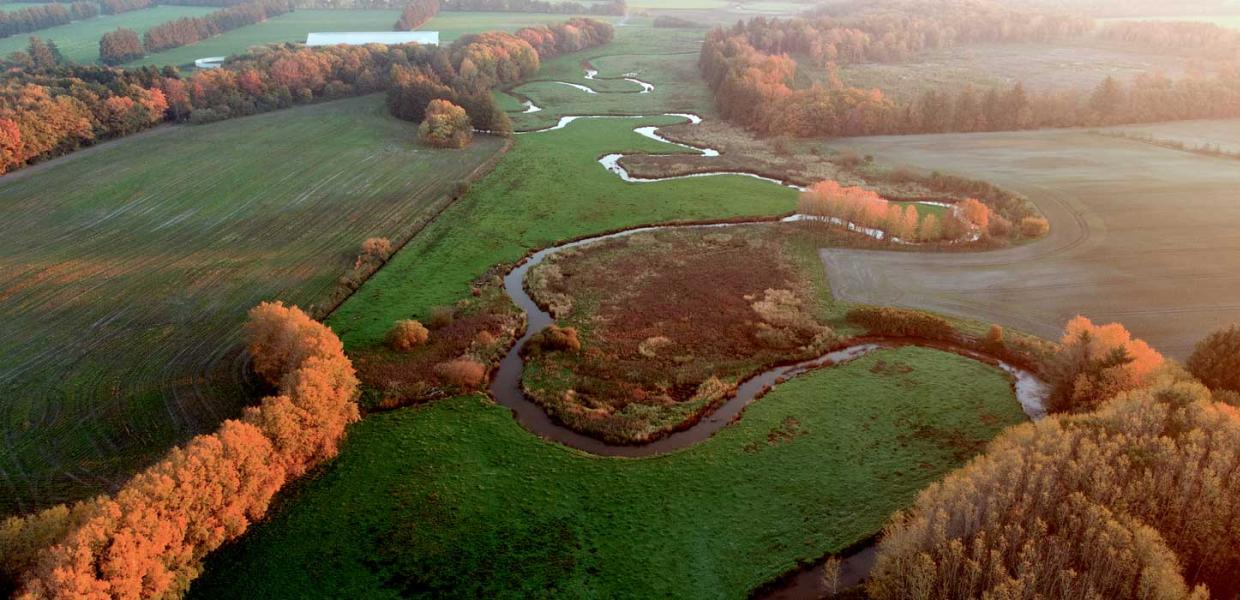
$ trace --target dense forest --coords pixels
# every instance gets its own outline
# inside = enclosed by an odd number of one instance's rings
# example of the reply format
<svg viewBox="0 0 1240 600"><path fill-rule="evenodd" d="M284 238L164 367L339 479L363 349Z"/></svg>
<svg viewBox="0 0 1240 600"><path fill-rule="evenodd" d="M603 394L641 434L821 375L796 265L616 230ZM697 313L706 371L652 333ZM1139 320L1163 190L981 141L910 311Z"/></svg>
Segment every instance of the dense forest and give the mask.
<svg viewBox="0 0 1240 600"><path fill-rule="evenodd" d="M129 69L60 64L43 44L9 59L9 68L0 87L0 173L37 161L64 154L93 143L130 134L163 122L206 122L269 111L304 103L395 89L394 114L418 120L430 100L441 97L467 109L475 127L501 132L509 129L505 113L493 104L489 89L515 83L538 70L540 55L551 56L611 40L611 25L577 18L564 24L523 29L515 35L496 33L462 37L449 47L424 47L415 44L391 47L367 46L316 48L267 47L255 53L231 59L223 68L197 72L184 78L173 69L148 67Z"/></svg>
<svg viewBox="0 0 1240 600"><path fill-rule="evenodd" d="M958 597L1023 598L1154 598L1177 599L1235 598L1240 591L1240 547L1233 542L1240 515L1240 417L1235 405L1240 369L1240 329L1233 327L1212 334L1200 343L1184 369L1167 361L1119 325L1096 325L1081 316L1069 323L1050 371L1059 415L1011 429L991 444L985 455L922 492L913 508L895 517L884 534L868 593L875 599Z"/></svg>
<svg viewBox="0 0 1240 600"><path fill-rule="evenodd" d="M957 89L927 91L911 102L896 102L880 90L851 88L834 73L835 64L901 61L925 50L979 42L1005 43L1041 41L1083 35L1093 27L1089 19L1015 11L990 2L935 2L936 11L916 11L917 0L901 0L847 12L852 5L833 6L826 17L778 21L760 18L710 32L701 51L700 66L723 117L765 135L830 136L1013 130L1240 116L1240 72L1225 68L1213 77L1193 76L1175 81L1158 74L1142 75L1127 83L1108 78L1091 90L1028 90L1020 82L1007 89L978 90L967 85ZM1189 35L1205 48L1236 47L1229 36L1162 24L1109 28L1110 36L1149 43L1183 43ZM794 88L799 63L791 55L801 56L833 73L827 85Z"/></svg>

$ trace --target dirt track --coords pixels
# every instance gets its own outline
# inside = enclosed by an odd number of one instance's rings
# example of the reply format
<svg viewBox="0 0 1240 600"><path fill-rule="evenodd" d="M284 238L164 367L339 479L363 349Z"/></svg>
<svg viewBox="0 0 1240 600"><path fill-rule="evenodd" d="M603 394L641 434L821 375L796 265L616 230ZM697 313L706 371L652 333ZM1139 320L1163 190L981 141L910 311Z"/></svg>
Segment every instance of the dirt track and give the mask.
<svg viewBox="0 0 1240 600"><path fill-rule="evenodd" d="M1016 248L976 254L930 254L824 249L822 255L835 296L852 301L912 307L991 321L1050 337L1057 336L1064 321L1079 313L1099 321L1119 321L1169 355L1184 359L1198 339L1214 328L1240 319L1240 167L1234 160L1210 158L1076 131L860 138L840 144L896 164L905 164L986 179L1029 195L1052 220L1052 234L1044 240ZM1219 121L1219 128L1240 130L1240 121Z"/></svg>

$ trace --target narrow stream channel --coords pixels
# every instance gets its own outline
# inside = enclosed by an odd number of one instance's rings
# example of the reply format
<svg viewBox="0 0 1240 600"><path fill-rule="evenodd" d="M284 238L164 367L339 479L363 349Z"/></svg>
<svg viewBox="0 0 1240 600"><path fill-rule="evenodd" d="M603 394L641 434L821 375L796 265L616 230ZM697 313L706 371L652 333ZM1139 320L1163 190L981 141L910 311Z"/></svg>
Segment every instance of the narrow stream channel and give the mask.
<svg viewBox="0 0 1240 600"><path fill-rule="evenodd" d="M597 456L638 458L666 454L701 443L736 419L747 405L779 382L814 370L846 363L883 349L911 345L924 346L954 353L998 367L1013 377L1013 390L1025 413L1032 419L1043 418L1049 389L1035 374L961 346L891 338L866 338L813 359L794 364L775 367L743 381L731 398L691 426L640 446L610 444L575 431L559 423L523 392L522 379L525 365L521 354L531 338L555 322L527 293L524 284L530 270L552 256L567 250L647 232L678 229L715 229L772 222L766 219L746 222L641 227L570 242L539 250L511 270L503 279L505 291L514 304L527 313L527 329L502 360L489 389L492 398L513 411L516 421L529 431L545 439ZM821 598L828 592L823 580L825 556L816 563L783 575L755 593L755 597L775 599ZM862 583L876 560L876 541L870 540L840 556L839 591ZM605 154L598 163L627 182L646 183L724 175L746 176L803 191L803 187L752 173L723 171L649 179L632 177L620 164L623 154ZM633 131L656 141L700 152L703 157L719 157L718 150L673 142L659 135L657 127L639 127ZM576 115L561 117L554 126L518 134L533 134L563 129L576 120L608 118L643 119L647 116ZM687 113L667 113L660 116L681 117L696 125L702 122L701 116ZM882 232L840 222L852 230L881 239ZM787 222L816 218L803 215L794 215L783 220ZM585 79L596 79L598 71L587 67ZM542 110L531 101L526 101L527 113ZM643 87L643 93L652 92L655 86L634 80ZM558 82L566 85L593 90L577 84Z"/></svg>

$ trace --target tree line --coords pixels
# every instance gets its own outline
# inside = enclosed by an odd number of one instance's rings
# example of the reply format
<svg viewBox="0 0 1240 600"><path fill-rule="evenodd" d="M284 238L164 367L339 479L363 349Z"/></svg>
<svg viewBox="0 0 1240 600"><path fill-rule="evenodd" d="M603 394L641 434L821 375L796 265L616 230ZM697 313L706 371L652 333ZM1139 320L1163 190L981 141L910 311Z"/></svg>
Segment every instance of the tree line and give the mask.
<svg viewBox="0 0 1240 600"><path fill-rule="evenodd" d="M101 9L104 14L114 15L126 12L148 8L156 4L155 0L100 0Z"/></svg>
<svg viewBox="0 0 1240 600"><path fill-rule="evenodd" d="M144 36L144 47L147 53L154 53L195 43L231 30L265 21L268 18L292 12L294 8L289 0L255 0L244 4L228 7L200 17L187 17L168 22L149 29Z"/></svg>
<svg viewBox="0 0 1240 600"><path fill-rule="evenodd" d="M69 4L56 3L39 6L34 6L11 11L0 11L0 38L36 31L69 23L73 21L96 17L99 13L99 5L93 2L82 1Z"/></svg>
<svg viewBox="0 0 1240 600"><path fill-rule="evenodd" d="M902 61L929 50L952 47L964 44L1042 42L1084 35L1093 29L1093 20L1078 15L1019 10L991 1L950 0L930 2L923 0L884 0L879 2L853 2L825 5L811 12L808 18L786 19L756 18L747 23L738 23L732 30L733 35L742 35L756 48L766 54L795 54L807 56L817 65Z"/></svg>
<svg viewBox="0 0 1240 600"><path fill-rule="evenodd" d="M883 232L883 238L908 243L958 242L976 240L1007 241L1044 236L1049 229L1045 219L1023 205L993 201L994 195L981 196L986 199L968 198L952 203L941 217L931 214L922 217L914 203L890 202L874 191L859 187L846 187L835 181L827 180L815 184L799 196L797 213L818 218L838 226L854 226ZM1014 216L1017 220L1009 219L1005 214Z"/></svg>
<svg viewBox="0 0 1240 600"><path fill-rule="evenodd" d="M421 110L436 96L466 107L476 127L503 131L506 115L495 105L488 92L491 87L515 83L538 69L538 52L521 38L503 33L463 37L449 47L397 46L346 46L326 48L270 47L228 61L222 68L196 72L184 78L173 68L147 67L124 69L58 63L46 43L9 57L0 87L0 173L40 160L61 155L96 142L127 135L162 122L206 122L269 111L321 100L383 92L392 84L401 87L405 73L419 73L435 82L437 92L415 107L404 101L403 117L421 119ZM523 35L541 41L545 51L553 52L610 39L610 25L576 19L565 25L529 30Z"/></svg>
<svg viewBox="0 0 1240 600"><path fill-rule="evenodd" d="M395 26L395 30L400 31L411 31L420 27L435 17L440 8L438 0L411 0L405 7Z"/></svg>
<svg viewBox="0 0 1240 600"><path fill-rule="evenodd" d="M490 92L495 87L515 84L537 71L542 60L611 42L615 31L610 24L590 19L574 18L564 23L523 28L514 34L492 32L464 37L446 51L426 50L434 55L431 59L394 68L387 99L390 112L399 118L419 122L423 120L427 106L434 100L445 100L466 110L474 128L497 133L511 132L511 124L506 113L495 104Z"/></svg>
<svg viewBox="0 0 1240 600"><path fill-rule="evenodd" d="M182 595L197 575L204 557L222 544L243 534L251 523L262 519L278 489L336 455L348 425L358 419L358 379L336 334L295 307L265 302L251 310L245 332L255 372L276 391L237 419L225 421L215 433L197 437L131 479L114 495L52 508L26 517L10 517L0 527L0 572L18 587L18 598L150 598Z"/></svg>
<svg viewBox="0 0 1240 600"><path fill-rule="evenodd" d="M627 0L610 0L606 2L595 2L588 4L566 1L528 0L441 0L441 9L447 11L512 12L589 15L604 15L623 16L628 12Z"/></svg>
<svg viewBox="0 0 1240 600"><path fill-rule="evenodd" d="M978 41L1026 41L1079 34L1082 26L1074 19L1045 17L1014 11L994 10L991 3L947 3L943 6L965 5L962 11L945 10L941 23L930 17L907 16L903 21L886 12L863 13L844 22L832 19L775 21L760 18L709 32L698 62L723 117L762 134L812 137L920 133L998 131L1240 116L1240 71L1226 68L1213 77L1191 76L1175 81L1158 74L1142 75L1127 83L1108 78L1092 90L1029 91L1020 82L1006 89L979 90L967 85L957 90L928 90L912 101L898 102L879 91L849 87L834 74L834 63L895 60L924 49ZM794 88L798 66L788 51L827 61L828 84ZM917 5L898 1L894 6L904 7Z"/></svg>
<svg viewBox="0 0 1240 600"><path fill-rule="evenodd" d="M1201 22L1157 21L1118 21L1109 23L1100 31L1100 38L1153 51L1186 54L1194 57L1233 60L1240 54L1240 32L1211 23Z"/></svg>
<svg viewBox="0 0 1240 600"><path fill-rule="evenodd" d="M1118 325L1097 325L1080 316L1068 324L1050 378L1056 389L1052 407L1065 412L1007 430L976 460L923 491L912 508L894 517L883 533L876 567L866 589L872 598L1119 598L1182 599L1233 598L1240 594L1240 545L1235 544L1236 524L1240 522L1240 394L1240 329L1234 326L1212 334L1198 345L1185 369L1170 362Z"/></svg>

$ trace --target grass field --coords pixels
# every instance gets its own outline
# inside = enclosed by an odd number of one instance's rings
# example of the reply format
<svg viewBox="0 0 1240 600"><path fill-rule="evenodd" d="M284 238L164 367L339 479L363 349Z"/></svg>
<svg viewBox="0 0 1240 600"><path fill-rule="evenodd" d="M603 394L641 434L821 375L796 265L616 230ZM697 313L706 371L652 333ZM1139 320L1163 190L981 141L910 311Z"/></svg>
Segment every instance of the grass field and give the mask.
<svg viewBox="0 0 1240 600"><path fill-rule="evenodd" d="M304 43L308 33L322 31L391 31L400 14L399 10L322 10L306 9L271 18L261 23L236 29L197 43L153 54L132 62L131 65L191 65L195 59L244 53L250 47L264 44L294 42Z"/></svg>
<svg viewBox="0 0 1240 600"><path fill-rule="evenodd" d="M305 306L322 300L351 265L361 242L372 235L402 239L439 207L460 180L499 149L502 141L483 136L467 151L433 151L416 145L416 125L389 118L378 96L294 109L200 127L167 128L76 154L65 160L0 179L0 315L0 387L4 441L0 457L0 510L5 512L99 492L190 434L206 431L253 400L241 384L242 361L236 351L245 310L263 300L281 299Z"/></svg>
<svg viewBox="0 0 1240 600"><path fill-rule="evenodd" d="M131 29L141 34L151 27L183 17L199 16L218 9L209 7L187 6L158 6L114 15L105 15L42 30L28 34L22 34L0 39L0 56L27 48L29 37L34 36L55 42L67 59L80 63L96 63L99 57L98 48L100 39L104 34L121 27Z"/></svg>
<svg viewBox="0 0 1240 600"><path fill-rule="evenodd" d="M749 408L742 419L696 447L659 458L635 460L593 458L538 439L516 424L508 410L470 396L371 417L352 429L342 455L326 472L300 489L241 542L211 557L189 596L200 598L408 597L739 598L803 561L841 550L876 533L890 513L908 504L922 487L968 459L1004 427L1024 420L1005 377L994 369L957 356L925 349L909 348L879 353L844 367L819 371L785 383Z"/></svg>
<svg viewBox="0 0 1240 600"><path fill-rule="evenodd" d="M833 290L843 300L909 306L995 322L1048 337L1057 337L1065 321L1079 313L1099 322L1119 322L1163 352L1182 360L1209 330L1240 320L1240 263L1234 250L1240 243L1240 206L1234 201L1240 175L1234 159L1208 157L1075 130L1043 132L861 138L837 142L896 164L907 164L986 180L1029 196L1053 223L1049 238L1015 248L966 256L833 250L824 252ZM1165 124L1143 129L1168 139L1206 135L1213 139L1240 139L1240 120Z"/></svg>
<svg viewBox="0 0 1240 600"><path fill-rule="evenodd" d="M720 219L737 216L782 214L794 209L796 192L752 179L726 176L638 185L625 183L597 163L597 157L610 152L675 152L684 150L645 138L632 131L642 125L675 124L684 120L672 117L580 120L561 130L520 136L501 164L399 254L328 320L351 348L378 343L394 321L414 315L425 317L435 306L451 304L469 295L470 283L496 265L518 260L531 250L559 241L637 225L678 220ZM669 53L684 60L682 39L676 36L659 37L650 27L630 26L619 28L615 45L550 60L540 78L575 73L580 80L582 59L607 55L610 48L626 52L645 44L645 54ZM655 93L646 95L620 94L623 98L650 98L640 111L649 115L685 109L700 112L710 109L705 93L692 103L685 96ZM549 103L543 112L575 114ZM627 65L618 63L614 68L625 73ZM594 112L588 104L579 109Z"/></svg>
<svg viewBox="0 0 1240 600"><path fill-rule="evenodd" d="M189 64L198 58L242 53L252 46L275 43L304 42L308 33L323 31L391 31L400 14L400 10L322 10L306 9L272 18L262 23L240 28L195 44L150 55L131 64ZM561 22L568 19L567 15L530 14L526 13L466 13L444 12L420 29L440 32L441 43L448 43L465 34L496 30L513 31L522 27L546 23Z"/></svg>
<svg viewBox="0 0 1240 600"><path fill-rule="evenodd" d="M927 52L908 62L844 65L839 68L840 76L848 85L863 88L878 88L897 99L910 99L927 90L957 90L966 83L983 90L998 87L1010 87L1020 81L1032 90L1091 89L1108 76L1126 80L1144 73L1157 71L1176 78L1186 71L1183 57L1140 52L1104 45L984 44L962 46ZM800 60L800 84L825 81L826 72L809 66L808 60Z"/></svg>
<svg viewBox="0 0 1240 600"><path fill-rule="evenodd" d="M451 304L469 294L471 280L484 276L493 265L516 261L532 249L548 246L558 241L636 225L677 220L719 219L736 216L778 214L793 210L796 193L761 181L737 177L719 177L644 185L627 184L596 163L596 157L611 151L668 152L670 147L637 135L631 129L644 124L671 124L678 118L661 117L649 119L604 119L579 121L562 130L518 137L515 146L496 169L401 252L328 320L349 346L376 344L394 321L414 315L425 318L433 306Z"/></svg>
<svg viewBox="0 0 1240 600"><path fill-rule="evenodd" d="M649 26L650 20L634 19L629 26L617 29L617 39L612 44L548 61L532 82L517 87L514 91L529 98L544 109L539 113L513 115L514 126L519 130L545 127L555 124L560 116L587 114L652 115L667 112L693 112L705 115L714 114L713 100L697 69L698 49L704 34L699 30L657 29ZM615 78L630 74L655 85L655 91L648 94L606 92L638 92L641 86ZM599 70L599 79L586 81L582 65L587 60ZM604 93L592 94L556 83L558 80L587 86Z"/></svg>
<svg viewBox="0 0 1240 600"><path fill-rule="evenodd" d="M1154 139L1181 143L1190 148L1203 147L1215 147L1224 152L1240 153L1240 126L1234 123L1224 123L1221 127L1219 121L1207 120L1200 120L1142 125L1131 125L1112 128L1105 131L1141 136L1152 136Z"/></svg>

